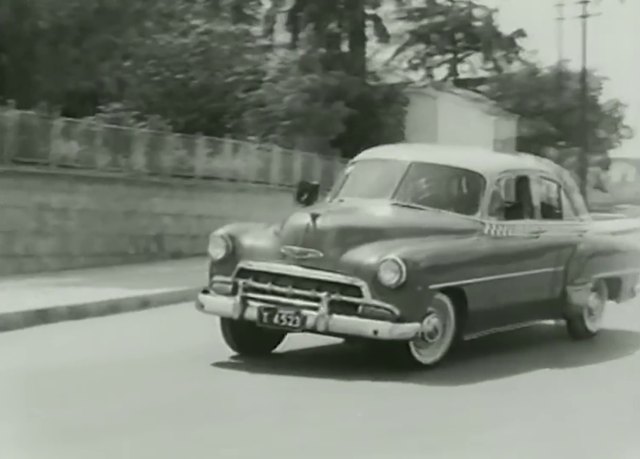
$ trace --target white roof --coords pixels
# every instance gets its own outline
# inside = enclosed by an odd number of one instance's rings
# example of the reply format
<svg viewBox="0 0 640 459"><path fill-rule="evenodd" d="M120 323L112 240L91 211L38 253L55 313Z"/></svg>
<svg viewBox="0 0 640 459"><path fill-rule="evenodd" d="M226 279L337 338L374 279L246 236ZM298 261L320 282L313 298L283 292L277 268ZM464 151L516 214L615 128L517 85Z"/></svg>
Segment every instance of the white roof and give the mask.
<svg viewBox="0 0 640 459"><path fill-rule="evenodd" d="M543 171L555 175L559 173L562 168L550 160L524 153L502 153L480 147L455 146L423 143L400 143L377 146L366 150L355 157L354 161L373 159L392 159L410 162L421 162L437 164L467 169L486 175L493 175L507 170L530 169Z"/></svg>

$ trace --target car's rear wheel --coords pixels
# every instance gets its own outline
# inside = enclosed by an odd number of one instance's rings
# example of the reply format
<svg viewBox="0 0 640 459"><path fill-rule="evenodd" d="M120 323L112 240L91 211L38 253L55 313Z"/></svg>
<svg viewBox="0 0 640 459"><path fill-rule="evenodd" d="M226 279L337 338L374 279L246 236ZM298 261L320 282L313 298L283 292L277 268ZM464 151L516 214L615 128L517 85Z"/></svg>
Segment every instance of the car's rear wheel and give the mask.
<svg viewBox="0 0 640 459"><path fill-rule="evenodd" d="M408 363L414 366L425 367L433 367L442 362L449 353L459 336L458 329L459 324L457 310L455 303L449 296L443 293L436 293L422 320L420 333L413 339L405 343L401 343L400 352L403 363Z"/></svg>
<svg viewBox="0 0 640 459"><path fill-rule="evenodd" d="M599 279L592 282L590 287L590 291L587 303L576 312L566 318L567 331L572 338L576 340L583 340L592 338L598 334L601 328L609 295L606 281Z"/></svg>
<svg viewBox="0 0 640 459"><path fill-rule="evenodd" d="M286 332L282 332L258 327L257 325L251 322L220 318L220 325L223 338L226 344L239 355L252 356L264 356L271 353L282 343L286 336Z"/></svg>

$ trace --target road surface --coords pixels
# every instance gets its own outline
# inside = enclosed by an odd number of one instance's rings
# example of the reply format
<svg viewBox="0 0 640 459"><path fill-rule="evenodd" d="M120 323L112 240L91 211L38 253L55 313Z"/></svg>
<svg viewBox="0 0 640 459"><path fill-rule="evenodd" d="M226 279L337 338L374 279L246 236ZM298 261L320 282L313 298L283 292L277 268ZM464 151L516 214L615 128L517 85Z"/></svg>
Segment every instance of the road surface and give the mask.
<svg viewBox="0 0 640 459"><path fill-rule="evenodd" d="M353 458L423 459L428 458L559 458L638 459L640 450L640 306L627 304L609 311L606 330L595 342L570 343L562 328L547 326L488 338L465 345L446 365L434 371L409 372L390 369L335 341L311 336L290 336L282 353L268 360L245 362L233 359L217 332L217 320L197 314L190 304L138 313L0 334L0 459L66 459Z"/></svg>

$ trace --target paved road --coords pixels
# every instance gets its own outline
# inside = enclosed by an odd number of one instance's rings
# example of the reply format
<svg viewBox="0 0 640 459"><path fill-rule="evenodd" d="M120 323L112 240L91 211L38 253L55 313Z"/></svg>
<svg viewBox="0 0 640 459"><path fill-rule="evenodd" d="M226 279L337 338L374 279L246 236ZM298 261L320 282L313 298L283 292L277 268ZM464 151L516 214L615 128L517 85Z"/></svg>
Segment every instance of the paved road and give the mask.
<svg viewBox="0 0 640 459"><path fill-rule="evenodd" d="M267 361L245 362L231 359L217 332L215 320L198 315L189 304L165 309L0 334L0 459L74 459L327 458L577 458L638 459L640 450L640 306L624 305L609 314L606 332L595 342L575 344L566 339L563 328L543 327L487 339L465 346L447 365L430 372L408 373L378 365L354 350L317 337L298 336L289 339L283 353Z"/></svg>

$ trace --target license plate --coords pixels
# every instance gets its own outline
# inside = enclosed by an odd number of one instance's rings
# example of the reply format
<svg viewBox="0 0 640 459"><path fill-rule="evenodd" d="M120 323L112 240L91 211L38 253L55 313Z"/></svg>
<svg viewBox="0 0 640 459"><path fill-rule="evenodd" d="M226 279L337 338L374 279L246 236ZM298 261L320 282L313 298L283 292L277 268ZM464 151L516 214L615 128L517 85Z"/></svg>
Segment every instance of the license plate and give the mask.
<svg viewBox="0 0 640 459"><path fill-rule="evenodd" d="M302 330L304 327L304 317L300 311L292 310L286 310L270 307L260 307L258 310L257 324L264 327L283 329L295 331Z"/></svg>

